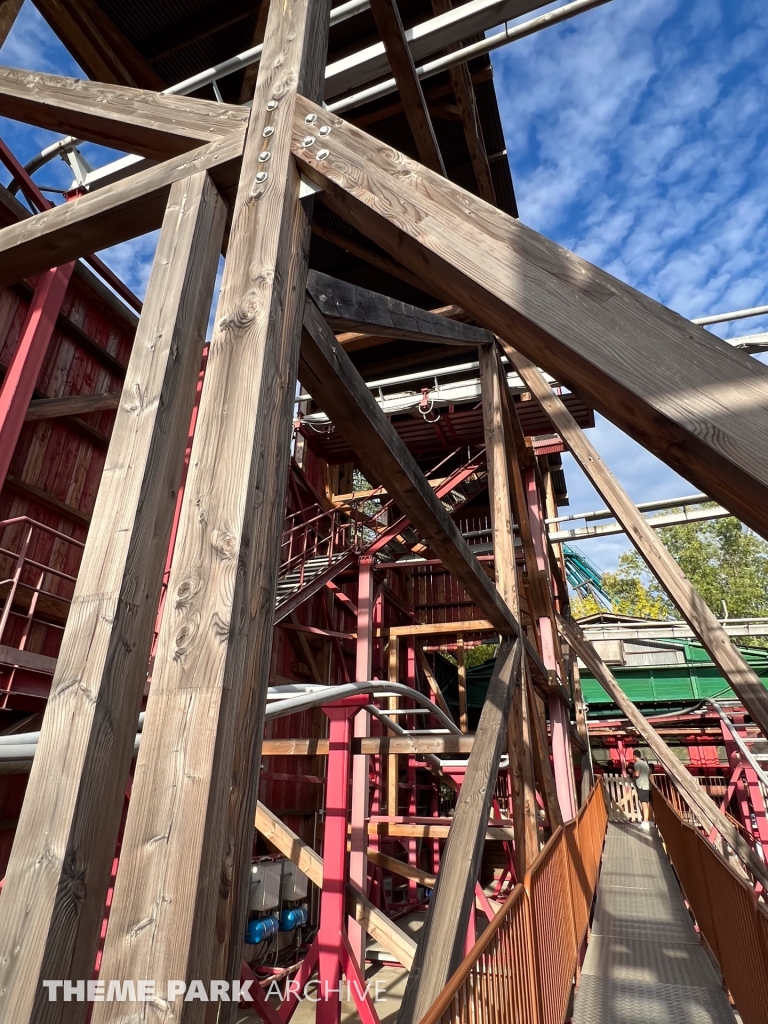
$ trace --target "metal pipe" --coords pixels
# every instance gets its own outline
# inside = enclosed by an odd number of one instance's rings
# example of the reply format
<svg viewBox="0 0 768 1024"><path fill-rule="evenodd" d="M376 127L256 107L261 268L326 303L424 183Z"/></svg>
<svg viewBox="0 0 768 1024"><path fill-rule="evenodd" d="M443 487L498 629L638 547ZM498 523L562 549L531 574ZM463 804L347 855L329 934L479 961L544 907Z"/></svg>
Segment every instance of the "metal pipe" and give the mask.
<svg viewBox="0 0 768 1024"><path fill-rule="evenodd" d="M654 529L694 522L707 521L730 517L733 513L721 506L716 506L711 508L695 509L685 509L681 512L647 518L648 524ZM618 523L595 526L589 526L568 530L554 531L549 533L550 542L557 543L587 539L625 533L624 527Z"/></svg>
<svg viewBox="0 0 768 1024"><path fill-rule="evenodd" d="M735 743L742 755L748 762L764 786L768 787L768 776L759 765L753 755L720 705L713 699L707 698L705 702L715 709L722 721L727 727Z"/></svg>
<svg viewBox="0 0 768 1024"><path fill-rule="evenodd" d="M697 494L637 504L636 508L640 511L654 511L662 509L706 502L711 500L708 496L702 493ZM580 520L587 521L614 517L614 512L606 508L584 513L575 513L545 519L547 525L569 521Z"/></svg>
<svg viewBox="0 0 768 1024"><path fill-rule="evenodd" d="M461 48L434 60L416 67L416 73L420 80L450 69L476 57L485 55L513 41L523 38L604 4L611 0L574 0L574 2L523 23L511 27L506 24L503 30L478 42ZM328 109L333 113L339 113L398 91L395 79L391 78L328 105Z"/></svg>
<svg viewBox="0 0 768 1024"><path fill-rule="evenodd" d="M768 314L768 305L764 305L735 311L696 318L690 321L697 325L707 325Z"/></svg>

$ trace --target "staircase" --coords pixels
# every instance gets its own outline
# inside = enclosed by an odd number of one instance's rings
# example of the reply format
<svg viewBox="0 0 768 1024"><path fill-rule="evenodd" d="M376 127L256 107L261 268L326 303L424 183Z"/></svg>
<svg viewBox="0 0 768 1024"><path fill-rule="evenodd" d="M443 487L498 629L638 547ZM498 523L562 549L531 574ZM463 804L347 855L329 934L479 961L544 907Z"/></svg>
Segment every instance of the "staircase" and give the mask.
<svg viewBox="0 0 768 1024"><path fill-rule="evenodd" d="M328 509L317 503L285 518L281 552L282 556L277 585L275 623L282 621L362 555L377 555L380 561L394 561L408 554L420 554L424 549L416 532L406 517L399 517L395 522L387 524L394 504L390 499L372 514L363 510L372 500L370 495L363 499ZM485 454L482 448L473 454L465 452L466 460L436 485L435 492L450 515L454 514L486 486ZM455 460L462 450L457 450L426 475L434 477L451 459Z"/></svg>

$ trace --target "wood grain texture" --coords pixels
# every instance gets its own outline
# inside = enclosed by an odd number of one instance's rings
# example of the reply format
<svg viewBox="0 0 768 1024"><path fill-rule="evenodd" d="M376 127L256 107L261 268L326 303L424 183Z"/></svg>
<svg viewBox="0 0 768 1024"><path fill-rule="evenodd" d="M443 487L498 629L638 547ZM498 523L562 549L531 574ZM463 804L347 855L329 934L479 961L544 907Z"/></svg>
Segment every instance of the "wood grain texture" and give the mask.
<svg viewBox="0 0 768 1024"><path fill-rule="evenodd" d="M37 421L54 418L87 415L93 412L118 409L120 398L119 394L105 394L81 395L73 395L60 398L38 399L31 401L25 416L25 421Z"/></svg>
<svg viewBox="0 0 768 1024"><path fill-rule="evenodd" d="M0 66L0 105L6 117L152 159L162 159L195 149L204 143L245 131L249 111L244 107L175 95L162 95L155 92Z"/></svg>
<svg viewBox="0 0 768 1024"><path fill-rule="evenodd" d="M505 398L508 391L506 379L493 344L480 347L479 363L489 499L491 516L496 582L499 591L518 618L520 609L515 550L510 455L514 448L505 435ZM512 697L509 721L502 726L506 732L512 782L513 812L517 877L521 879L539 851L536 798L529 700L523 670Z"/></svg>
<svg viewBox="0 0 768 1024"><path fill-rule="evenodd" d="M73 1002L50 1002L39 984L41 978L85 978L91 976L123 805L124 793L146 673L165 560L224 227L226 209L208 175L202 173L173 185L121 399L60 653L2 896L4 925L0 941L0 1019L17 1022L84 1021L87 1005Z"/></svg>
<svg viewBox="0 0 768 1024"><path fill-rule="evenodd" d="M396 0L371 0L370 7L390 65L404 107L404 111L421 160L425 165L440 174L445 175L445 167L421 85L411 53Z"/></svg>
<svg viewBox="0 0 768 1024"><path fill-rule="evenodd" d="M762 535L768 537L768 420L763 413L768 403L768 368L445 179L306 100L300 101L294 128L294 151L305 173L325 188L323 202L421 278L432 292L460 305L480 323L508 340L539 366L568 383L605 416ZM316 112L319 126L331 127L326 160L300 145L303 116Z"/></svg>
<svg viewBox="0 0 768 1024"><path fill-rule="evenodd" d="M372 836L384 836L392 838L447 839L450 833L451 826L447 824L433 824L398 822L368 821L368 834ZM506 826L495 826L489 825L484 831L481 838L485 842L493 841L510 842L514 841L514 831L512 827Z"/></svg>
<svg viewBox="0 0 768 1024"><path fill-rule="evenodd" d="M303 385L355 450L365 465L375 468L375 479L381 482L416 528L425 544L440 557L462 584L478 607L501 632L519 634L519 624L496 590L406 447L376 402L349 358L335 338L312 299L308 295L305 307L300 376Z"/></svg>
<svg viewBox="0 0 768 1024"><path fill-rule="evenodd" d="M35 6L80 66L90 78L105 82L158 90L163 88L166 84L94 0L34 0Z"/></svg>
<svg viewBox="0 0 768 1024"><path fill-rule="evenodd" d="M97 191L9 226L0 231L0 285L10 284L48 269L137 236L160 226L172 183L202 171L210 172L221 192L226 193L236 175L242 152L244 135L239 133L165 161Z"/></svg>
<svg viewBox="0 0 768 1024"><path fill-rule="evenodd" d="M441 316L420 308L315 271L309 271L308 290L328 323L336 331L352 331L375 328L376 337L404 339L431 343L466 346L493 343L494 339L491 332Z"/></svg>
<svg viewBox="0 0 768 1024"><path fill-rule="evenodd" d="M531 721L531 735L533 743L534 765L537 782L542 795L552 831L563 823L554 777L551 766L544 704L526 680L528 699Z"/></svg>
<svg viewBox="0 0 768 1024"><path fill-rule="evenodd" d="M7 38L13 26L23 4L23 0L0 0L0 46L2 46Z"/></svg>
<svg viewBox="0 0 768 1024"><path fill-rule="evenodd" d="M589 670L650 748L693 808L701 817L706 828L714 826L764 887L768 887L768 870L764 862L741 835L737 828L721 810L629 698L625 694L591 642L585 637L579 625L573 620L558 616L557 625L561 634L586 665Z"/></svg>
<svg viewBox="0 0 768 1024"><path fill-rule="evenodd" d="M492 632L498 629L489 619L472 619L452 622L422 623L411 623L399 626L395 625L384 626L374 630L374 637L418 636L445 635L455 635L459 633Z"/></svg>
<svg viewBox="0 0 768 1024"><path fill-rule="evenodd" d="M23 668L42 673L53 675L56 665L56 659L32 652L11 647L4 645L0 645L0 664L10 666Z"/></svg>
<svg viewBox="0 0 768 1024"><path fill-rule="evenodd" d="M271 6L200 405L137 764L101 971L113 978L153 977L163 992L168 978L237 978L247 905L260 745L269 675L275 595L310 232L307 213L299 201L300 179L289 148L298 88L319 96L326 53L329 2L288 0ZM166 1021L196 1022L219 1014L220 1021L235 1007L178 1000L164 1011ZM112 1020L116 1009L97 1004L93 1024Z"/></svg>
<svg viewBox="0 0 768 1024"><path fill-rule="evenodd" d="M364 926L366 931L389 952L400 960L406 967L410 967L416 948L415 941L387 917L356 889L347 884L347 912ZM298 866L319 889L323 885L323 859L259 801L257 806L255 822L258 832L281 853Z"/></svg>
<svg viewBox="0 0 768 1024"><path fill-rule="evenodd" d="M522 644L506 640L500 647L477 729L475 745L469 759L442 857L436 885L430 901L398 1017L403 1024L421 1020L461 961L470 911L474 903L474 892L495 785L512 695L520 669Z"/></svg>
<svg viewBox="0 0 768 1024"><path fill-rule="evenodd" d="M467 146L480 197L491 204L496 206L496 196L481 125L479 112L473 86L471 73L467 64L463 63L449 70L449 75ZM432 10L436 16L445 14L453 9L452 0L432 0Z"/></svg>
<svg viewBox="0 0 768 1024"><path fill-rule="evenodd" d="M474 742L474 736L440 735L431 735L410 736L400 736L355 738L352 742L352 752L358 754L377 755L381 754L462 753L470 753ZM328 740L320 738L306 739L295 738L293 739L265 739L262 743L262 756L324 756L328 754ZM12 658L19 653L14 649L8 649ZM50 658L46 663L56 661ZM0 647L0 660L2 655Z"/></svg>
<svg viewBox="0 0 768 1024"><path fill-rule="evenodd" d="M418 641L414 641L414 648L417 661L420 666L432 694L434 695L436 704L440 707L449 718L454 718L449 708L435 676L431 666L421 645Z"/></svg>
<svg viewBox="0 0 768 1024"><path fill-rule="evenodd" d="M624 530L627 536L691 628L720 671L761 729L764 735L768 736L768 692L757 674L750 668L713 613L680 568L644 515L640 512L558 396L554 393L537 367L508 344L502 341L505 352L566 443L577 462Z"/></svg>

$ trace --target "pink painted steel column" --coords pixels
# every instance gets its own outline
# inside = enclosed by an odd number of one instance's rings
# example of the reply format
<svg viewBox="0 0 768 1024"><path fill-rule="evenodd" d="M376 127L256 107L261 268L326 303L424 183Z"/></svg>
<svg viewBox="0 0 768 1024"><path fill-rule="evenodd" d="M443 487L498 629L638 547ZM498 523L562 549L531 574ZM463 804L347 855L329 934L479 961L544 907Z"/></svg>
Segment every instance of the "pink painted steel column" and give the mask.
<svg viewBox="0 0 768 1024"><path fill-rule="evenodd" d="M318 935L318 958L319 1000L316 1011L316 1024L341 1024L341 955L345 917L347 822L349 806L349 780L351 737L351 718L356 712L356 706L337 706L323 708L329 719L329 753L327 759L327 776L324 839L323 848L323 884L320 902L320 919Z"/></svg>
<svg viewBox="0 0 768 1024"><path fill-rule="evenodd" d="M3 486L34 390L75 264L71 263L47 271L39 277L21 333L19 343L0 390L0 489Z"/></svg>
<svg viewBox="0 0 768 1024"><path fill-rule="evenodd" d="M352 758L351 845L349 874L350 882L367 896L367 824L369 797L369 756L360 754ZM373 575L373 557L363 555L359 560L358 606L355 680L359 682L371 679L373 642L373 612L374 598ZM365 931L355 919L349 917L348 930L350 944L356 958L364 971L365 965ZM364 737L370 734L370 716L361 710L354 719L354 737Z"/></svg>
<svg viewBox="0 0 768 1024"><path fill-rule="evenodd" d="M553 768L557 793L563 819L567 821L575 817L577 810L576 792L571 755L569 717L563 702L557 695L552 695L548 703L552 735ZM524 470L526 497L532 536L539 574L548 580L547 538L544 513L533 468L529 467ZM557 660L555 650L557 636L551 619L547 616L540 616L537 621L541 639L542 659L547 670L557 675Z"/></svg>

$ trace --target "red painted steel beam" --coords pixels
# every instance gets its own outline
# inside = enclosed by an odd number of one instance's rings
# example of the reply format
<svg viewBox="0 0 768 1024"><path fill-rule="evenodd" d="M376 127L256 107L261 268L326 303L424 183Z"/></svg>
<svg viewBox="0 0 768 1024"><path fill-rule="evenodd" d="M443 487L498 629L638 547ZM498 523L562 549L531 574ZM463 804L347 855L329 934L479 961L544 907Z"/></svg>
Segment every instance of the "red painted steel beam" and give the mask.
<svg viewBox="0 0 768 1024"><path fill-rule="evenodd" d="M0 489L4 484L35 388L74 267L74 262L61 267L52 269L40 275L21 333L19 343L0 390Z"/></svg>

